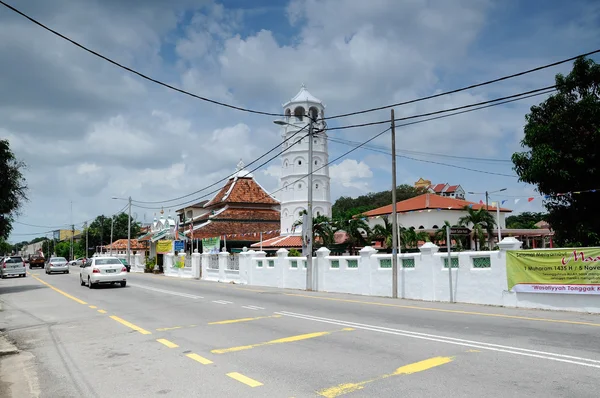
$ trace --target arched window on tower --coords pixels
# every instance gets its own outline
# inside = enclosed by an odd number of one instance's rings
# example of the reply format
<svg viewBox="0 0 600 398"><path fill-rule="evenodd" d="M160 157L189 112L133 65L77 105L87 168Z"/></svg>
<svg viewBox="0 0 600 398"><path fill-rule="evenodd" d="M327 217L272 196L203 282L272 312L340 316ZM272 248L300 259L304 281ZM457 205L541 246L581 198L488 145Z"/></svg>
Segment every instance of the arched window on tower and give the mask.
<svg viewBox="0 0 600 398"><path fill-rule="evenodd" d="M305 110L303 107L299 106L295 108L294 112L294 116L300 121L302 121L305 114Z"/></svg>
<svg viewBox="0 0 600 398"><path fill-rule="evenodd" d="M310 107L309 110L309 114L312 120L315 121L318 119L319 113L318 109L315 107Z"/></svg>
<svg viewBox="0 0 600 398"><path fill-rule="evenodd" d="M438 225L433 225L432 229L433 228L434 229L438 229L439 228Z"/></svg>
<svg viewBox="0 0 600 398"><path fill-rule="evenodd" d="M288 160L285 160L284 165L284 166L286 169L289 165Z"/></svg>

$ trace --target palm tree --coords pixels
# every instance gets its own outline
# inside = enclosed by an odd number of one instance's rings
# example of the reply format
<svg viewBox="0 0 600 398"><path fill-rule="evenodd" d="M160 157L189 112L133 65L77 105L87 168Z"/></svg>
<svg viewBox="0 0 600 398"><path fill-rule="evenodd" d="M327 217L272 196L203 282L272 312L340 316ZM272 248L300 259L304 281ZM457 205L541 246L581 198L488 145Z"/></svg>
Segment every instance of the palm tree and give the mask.
<svg viewBox="0 0 600 398"><path fill-rule="evenodd" d="M390 222L387 217L383 217L383 225L379 224L374 227L372 231L372 238L379 240L383 240L385 247L389 248L392 247L393 227L393 223Z"/></svg>
<svg viewBox="0 0 600 398"><path fill-rule="evenodd" d="M472 224L472 233L475 244L475 249L479 250L478 243L484 241L484 230L486 231L490 240L496 223L493 216L486 210L482 206L480 209L476 210L469 206L465 206L464 209L468 214L459 219L459 225L468 227Z"/></svg>
<svg viewBox="0 0 600 398"><path fill-rule="evenodd" d="M451 228L451 225L448 220L444 221L444 225L437 230L434 235L433 239L436 244L438 244L443 241L446 241L447 237L447 234L446 230L447 228ZM446 244L448 244L447 241Z"/></svg>
<svg viewBox="0 0 600 398"><path fill-rule="evenodd" d="M369 225L361 215L358 215L349 220L343 219L334 220L334 224L338 230L343 230L347 233L348 237L348 241L349 247L351 252L354 252L354 248L358 246L365 246L367 242L361 230L365 232L368 237L371 233Z"/></svg>
<svg viewBox="0 0 600 398"><path fill-rule="evenodd" d="M424 231L417 232L413 226L407 229L403 228L401 232L401 241L403 248L418 248L418 241L431 241L428 233Z"/></svg>
<svg viewBox="0 0 600 398"><path fill-rule="evenodd" d="M313 218L313 242L315 242L314 237L320 237L322 245L327 247L335 244L335 233L337 230L335 225L329 217L323 215L319 215ZM297 226L302 225L302 220L300 219L294 222L293 227ZM306 209L301 214L307 214Z"/></svg>

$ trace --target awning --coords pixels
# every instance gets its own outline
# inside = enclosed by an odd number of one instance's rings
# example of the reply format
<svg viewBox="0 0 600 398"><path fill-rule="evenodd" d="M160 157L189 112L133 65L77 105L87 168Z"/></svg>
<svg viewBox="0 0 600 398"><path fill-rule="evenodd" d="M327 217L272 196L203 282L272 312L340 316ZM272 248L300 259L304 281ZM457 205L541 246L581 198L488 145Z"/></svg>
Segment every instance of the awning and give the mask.
<svg viewBox="0 0 600 398"><path fill-rule="evenodd" d="M151 241L154 242L155 242L162 239L167 236L170 232L169 228L164 230L159 232L152 236Z"/></svg>

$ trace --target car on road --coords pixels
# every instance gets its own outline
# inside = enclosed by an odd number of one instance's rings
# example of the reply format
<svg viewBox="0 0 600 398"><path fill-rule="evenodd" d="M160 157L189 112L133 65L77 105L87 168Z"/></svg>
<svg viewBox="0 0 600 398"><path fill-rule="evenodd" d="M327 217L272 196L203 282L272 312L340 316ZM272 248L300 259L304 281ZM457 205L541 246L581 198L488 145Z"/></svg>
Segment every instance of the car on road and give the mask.
<svg viewBox="0 0 600 398"><path fill-rule="evenodd" d="M6 279L9 276L13 276L26 277L26 264L21 256L8 256L10 257L5 257L2 261L0 269L0 275L2 279Z"/></svg>
<svg viewBox="0 0 600 398"><path fill-rule="evenodd" d="M51 257L46 264L45 269L46 274L59 273L69 273L69 265L67 260L63 257Z"/></svg>
<svg viewBox="0 0 600 398"><path fill-rule="evenodd" d="M77 259L69 261L69 265L77 266L81 266L81 265L85 264L86 259L84 258L77 258Z"/></svg>
<svg viewBox="0 0 600 398"><path fill-rule="evenodd" d="M126 259L119 259L124 266L126 267L128 273L129 271L130 273L130 265L128 264Z"/></svg>
<svg viewBox="0 0 600 398"><path fill-rule="evenodd" d="M110 284L119 283L121 287L125 287L127 282L127 268L122 264L120 260L114 257L94 257L87 260L85 264L81 266L80 279L81 286L87 285L90 289L94 288L101 284Z"/></svg>
<svg viewBox="0 0 600 398"><path fill-rule="evenodd" d="M45 264L45 259L43 255L39 254L35 254L31 256L30 255L29 264L29 268L32 269L35 267L44 268Z"/></svg>

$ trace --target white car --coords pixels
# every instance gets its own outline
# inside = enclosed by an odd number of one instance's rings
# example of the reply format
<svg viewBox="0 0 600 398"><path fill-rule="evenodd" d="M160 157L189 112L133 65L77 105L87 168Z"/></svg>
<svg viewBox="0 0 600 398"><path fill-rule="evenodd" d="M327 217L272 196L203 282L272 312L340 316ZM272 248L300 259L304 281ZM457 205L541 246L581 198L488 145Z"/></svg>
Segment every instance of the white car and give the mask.
<svg viewBox="0 0 600 398"><path fill-rule="evenodd" d="M80 280L81 287L87 285L91 289L101 284L108 284L119 283L122 287L126 287L127 269L123 265L119 259L112 257L94 257L87 260L85 264L81 265Z"/></svg>
<svg viewBox="0 0 600 398"><path fill-rule="evenodd" d="M77 266L80 266L85 264L85 258L78 258L74 260L71 260L69 263L69 265Z"/></svg>
<svg viewBox="0 0 600 398"><path fill-rule="evenodd" d="M46 274L50 274L58 272L61 273L69 273L69 266L67 260L63 257L51 257L48 261L45 266L45 270Z"/></svg>

